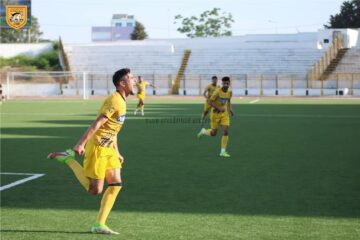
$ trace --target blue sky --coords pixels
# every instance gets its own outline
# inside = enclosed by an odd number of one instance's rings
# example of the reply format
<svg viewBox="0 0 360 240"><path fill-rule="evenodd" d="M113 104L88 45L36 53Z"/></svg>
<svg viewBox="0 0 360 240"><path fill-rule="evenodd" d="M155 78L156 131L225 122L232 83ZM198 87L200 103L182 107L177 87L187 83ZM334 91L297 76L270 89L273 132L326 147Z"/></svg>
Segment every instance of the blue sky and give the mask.
<svg viewBox="0 0 360 240"><path fill-rule="evenodd" d="M218 6L223 11L232 13L235 21L232 26L233 35L268 33L290 33L316 31L329 21L329 15L338 13L343 0L217 0L122 0L32 0L32 12L39 20L41 29L44 33L43 38L56 39L61 36L65 42L78 43L91 42L91 26L109 26L113 13L124 13L135 15L135 18L144 24L150 38L182 38L186 36L176 31L177 26L173 24L175 15L180 14L184 16L198 15L204 11Z"/></svg>

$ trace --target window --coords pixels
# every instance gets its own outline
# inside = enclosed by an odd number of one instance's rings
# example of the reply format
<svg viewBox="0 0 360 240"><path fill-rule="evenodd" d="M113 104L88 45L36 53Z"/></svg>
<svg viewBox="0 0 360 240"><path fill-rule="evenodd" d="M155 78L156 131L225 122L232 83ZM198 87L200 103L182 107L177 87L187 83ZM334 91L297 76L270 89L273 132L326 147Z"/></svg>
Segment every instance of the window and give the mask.
<svg viewBox="0 0 360 240"><path fill-rule="evenodd" d="M117 22L119 23L115 23L116 28L117 27L121 27L122 25L122 23L121 23Z"/></svg>
<svg viewBox="0 0 360 240"><path fill-rule="evenodd" d="M324 43L327 44L329 43L329 39L324 39Z"/></svg>
<svg viewBox="0 0 360 240"><path fill-rule="evenodd" d="M133 27L133 23L127 23L127 27Z"/></svg>

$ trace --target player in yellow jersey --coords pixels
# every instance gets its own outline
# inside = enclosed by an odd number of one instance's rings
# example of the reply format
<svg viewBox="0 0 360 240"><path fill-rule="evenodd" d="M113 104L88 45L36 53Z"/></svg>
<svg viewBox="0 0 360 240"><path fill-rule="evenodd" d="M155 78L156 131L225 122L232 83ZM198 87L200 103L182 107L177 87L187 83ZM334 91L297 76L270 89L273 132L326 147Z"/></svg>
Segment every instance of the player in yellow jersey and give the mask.
<svg viewBox="0 0 360 240"><path fill-rule="evenodd" d="M146 87L149 85L154 88L157 88L154 85L146 81L140 76L138 76L138 81L136 82L136 86L138 91L137 92L137 97L139 101L137 107L134 112L134 115L136 115L138 111L140 111L142 116L144 116L144 102L146 94Z"/></svg>
<svg viewBox="0 0 360 240"><path fill-rule="evenodd" d="M110 234L119 234L106 226L106 220L113 206L117 196L122 187L121 172L121 167L124 160L123 156L120 154L117 143L117 135L125 121L126 109L126 99L129 94L133 94L133 87L134 81L130 69L125 68L116 72L113 76L113 82L117 90L105 100L101 107L96 119L90 126L77 143L73 149L69 149L64 152L53 152L48 155L48 159L54 159L69 166L85 190L94 195L99 195L103 191L104 181L106 181L108 186L102 198L98 215L96 222L91 229L91 233ZM75 153L84 157L83 168L75 159Z"/></svg>
<svg viewBox="0 0 360 240"><path fill-rule="evenodd" d="M234 114L231 107L231 102L232 92L230 88L230 77L222 77L222 87L218 89L214 92L210 98L209 102L212 107L211 116L210 114L211 124L211 129L202 128L198 135L199 138L205 135L208 136L216 136L219 125L221 126L223 134L221 142L221 148L220 157L230 157L230 155L226 152L226 148L228 143L228 133L230 124L230 120L229 115L233 116Z"/></svg>
<svg viewBox="0 0 360 240"><path fill-rule="evenodd" d="M206 100L204 105L204 109L201 118L201 128L203 128L204 122L205 119L208 113L211 109L211 105L209 104L209 100L212 95L215 91L215 90L219 88L219 87L217 84L218 79L217 76L213 76L212 79L212 83L206 86L205 91L204 89L203 96L204 96Z"/></svg>

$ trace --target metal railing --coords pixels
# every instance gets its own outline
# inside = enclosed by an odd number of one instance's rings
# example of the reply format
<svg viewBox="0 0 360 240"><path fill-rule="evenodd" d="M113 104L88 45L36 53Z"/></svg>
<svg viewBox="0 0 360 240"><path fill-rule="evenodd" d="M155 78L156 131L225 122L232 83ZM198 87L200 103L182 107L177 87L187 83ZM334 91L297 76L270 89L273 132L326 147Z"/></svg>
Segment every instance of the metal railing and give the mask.
<svg viewBox="0 0 360 240"><path fill-rule="evenodd" d="M3 90L5 95L9 98L19 96L72 96L86 99L92 96L101 96L108 95L115 90L112 81L112 77L113 73L99 72L8 72L6 76L6 85L3 80ZM332 74L327 81L314 80L312 88L308 88L306 75L286 74L227 74L231 79L232 88L235 95L254 95L258 96L275 95L295 96L301 90L304 96L310 95L311 91L318 91L322 97L329 90L335 94L335 90L348 88L351 95L360 91L360 73L343 73L339 74ZM211 78L214 74L209 74L204 75L198 74L185 74L180 84L179 95L201 95L207 85L211 83ZM157 87L156 89L148 90L147 93L154 95L168 95L169 91L173 85L176 78L176 74L141 74L142 77ZM217 74L220 86L221 79L224 75Z"/></svg>

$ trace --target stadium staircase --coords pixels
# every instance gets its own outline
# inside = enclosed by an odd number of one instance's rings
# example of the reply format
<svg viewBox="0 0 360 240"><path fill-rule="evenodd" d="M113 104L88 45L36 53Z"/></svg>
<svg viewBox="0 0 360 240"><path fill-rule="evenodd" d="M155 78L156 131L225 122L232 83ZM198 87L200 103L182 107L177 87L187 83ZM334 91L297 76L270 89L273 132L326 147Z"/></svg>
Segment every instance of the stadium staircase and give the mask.
<svg viewBox="0 0 360 240"><path fill-rule="evenodd" d="M334 38L332 43L322 56L313 66L311 70L308 75L308 87L312 87L312 82L315 80L326 80L330 73L334 70L345 54L347 50L343 48L343 38L341 33L339 32Z"/></svg>
<svg viewBox="0 0 360 240"><path fill-rule="evenodd" d="M328 76L325 82L331 84L331 83L340 91L341 89L348 88L349 90L349 94L354 94L355 89L360 87L360 48L352 47L346 51L346 53L338 63L336 67L332 73Z"/></svg>
<svg viewBox="0 0 360 240"><path fill-rule="evenodd" d="M186 49L184 52L183 58L181 63L180 68L178 71L175 82L174 83L171 90L171 94L179 94L180 83L184 76L184 74L186 70L189 60L191 54L191 50L190 49Z"/></svg>
<svg viewBox="0 0 360 240"><path fill-rule="evenodd" d="M62 67L64 71L69 71L70 73L71 69L67 55L67 53L65 52L63 44L61 38L59 38L59 54L61 67Z"/></svg>
<svg viewBox="0 0 360 240"><path fill-rule="evenodd" d="M347 50L346 53L338 64L336 68L332 73L331 75L338 74L359 74L360 72L360 48L351 48Z"/></svg>
<svg viewBox="0 0 360 240"><path fill-rule="evenodd" d="M320 80L327 80L329 77L335 70L339 64L342 60L349 49L348 48L344 48L339 50L336 56L330 63L327 67L326 69L320 78Z"/></svg>
<svg viewBox="0 0 360 240"><path fill-rule="evenodd" d="M59 82L60 82L61 95L62 93L63 95L63 90L62 90L67 83L74 80L74 77L72 76L70 62L69 64L69 59L66 52L64 48L63 42L62 41L60 37L59 40L59 56L60 64L64 72L65 71L66 71L70 73L66 78L64 77L61 78ZM77 89L77 94L78 96L79 92Z"/></svg>

